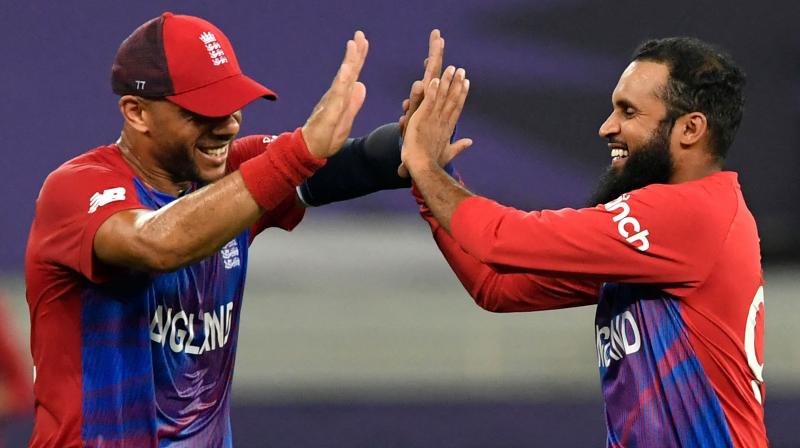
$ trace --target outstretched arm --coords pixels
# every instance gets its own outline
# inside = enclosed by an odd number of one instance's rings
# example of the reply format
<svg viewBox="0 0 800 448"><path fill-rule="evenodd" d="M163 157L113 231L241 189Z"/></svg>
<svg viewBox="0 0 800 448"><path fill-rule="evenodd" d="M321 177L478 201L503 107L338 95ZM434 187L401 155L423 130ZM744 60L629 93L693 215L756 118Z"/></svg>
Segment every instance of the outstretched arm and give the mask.
<svg viewBox="0 0 800 448"><path fill-rule="evenodd" d="M364 101L366 90L358 78L367 54L368 43L363 33L359 31L352 40L348 41L345 57L329 89L322 98L303 127L292 134L285 134L272 143L270 150L242 164L239 170L217 182L182 198L156 211L139 209L121 211L110 216L102 223L94 236L93 247L96 258L107 264L151 271L170 271L195 262L208 256L256 221L263 212L283 202L287 196L295 194L295 188L341 148L351 129L354 118Z"/></svg>
<svg viewBox="0 0 800 448"><path fill-rule="evenodd" d="M309 206L318 206L363 196L378 191L410 187L411 179L398 176L397 168L400 164L400 130L397 123L390 123L379 127L366 136L348 139L341 150L327 161L326 165L302 183L298 188L298 194L303 203Z"/></svg>
<svg viewBox="0 0 800 448"><path fill-rule="evenodd" d="M450 218L460 202L473 195L441 169L438 161L445 157L451 159L466 148L453 147L449 141L464 105L469 89L469 82L463 69L451 66L446 69L441 78L435 78L427 85L424 98L420 106L410 119L403 146L402 161L409 171L417 187L439 223L449 232Z"/></svg>
<svg viewBox="0 0 800 448"><path fill-rule="evenodd" d="M458 77L448 67L439 83L432 81L421 106L410 120L403 150L403 159L433 216L467 254L498 272L531 274L553 278L564 278L603 282L647 283L655 285L680 298L704 281L716 259L706 255L718 252L726 238L732 214L727 208L723 213L709 214L707 210L717 206L714 188L728 188L724 183L711 184L700 194L689 184L667 185L656 184L621 196L613 201L593 208L552 210L526 212L503 206L485 198L473 195L444 173L434 161L447 146L446 141L463 103L459 98Z"/></svg>
<svg viewBox="0 0 800 448"><path fill-rule="evenodd" d="M462 110L469 88L464 70L448 67L440 80L434 79L430 82L421 105L410 119L403 148L403 162L408 168L416 185L415 195L421 207L422 215L430 225L438 246L459 279L478 305L490 311L503 312L544 310L592 304L596 302L601 283L591 279L568 279L564 277L542 276L532 273L513 273L501 271L470 254L449 233L452 216L459 205L473 195L442 169L437 161L452 148L448 141Z"/></svg>
<svg viewBox="0 0 800 448"><path fill-rule="evenodd" d="M429 35L428 55L424 62L424 70L421 80L413 81L409 97L402 104L404 113L397 123L383 125L364 137L347 140L342 150L328 160L327 164L304 182L298 189L299 196L306 205L317 206L362 196L378 191L390 189L406 188L411 185L407 170L401 165L400 150L403 135L409 119L419 107L424 97L424 88L431 80L440 76L443 59L444 41L439 30L435 29ZM473 144L470 139L462 139L452 142L450 147L437 162L444 167L456 154Z"/></svg>
<svg viewBox="0 0 800 448"><path fill-rule="evenodd" d="M468 293L481 308L493 312L507 312L538 311L596 304L599 294L600 282L587 279L573 279L542 276L529 273L503 273L484 263L465 251L458 243L439 223L433 216L418 191L414 188L414 196L420 206L421 215L431 227L432 234L440 251Z"/></svg>

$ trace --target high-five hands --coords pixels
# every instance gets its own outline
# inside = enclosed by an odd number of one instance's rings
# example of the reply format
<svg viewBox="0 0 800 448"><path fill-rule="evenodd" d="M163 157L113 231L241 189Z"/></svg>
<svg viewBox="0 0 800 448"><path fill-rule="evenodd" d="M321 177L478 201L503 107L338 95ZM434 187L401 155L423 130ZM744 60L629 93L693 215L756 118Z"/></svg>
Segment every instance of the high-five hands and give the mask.
<svg viewBox="0 0 800 448"><path fill-rule="evenodd" d="M413 81L410 93L409 98L403 101L402 108L404 113L399 120L399 124L401 131L401 135L405 136L407 127L411 117L419 107L425 95L425 87L429 85L432 80L441 76L443 60L445 41L438 29L433 29L429 38L429 52L427 57L424 62L424 71L422 80ZM442 153L448 155L452 154L453 157L471 145L472 141L469 139L462 139L451 144L454 147ZM404 163L398 169L398 175L402 177L408 177L408 171ZM439 160L439 164L443 166L449 162L452 158Z"/></svg>
<svg viewBox="0 0 800 448"><path fill-rule="evenodd" d="M412 83L410 94L408 99L404 100L402 106L404 114L399 118L399 125L401 130L401 134L405 136L405 131L409 119L418 108L421 103L424 96L425 86L427 86L433 78L439 78L441 74L443 59L445 41L438 29L433 29L429 38L429 51L428 56L424 61L424 71L422 80L417 80Z"/></svg>
<svg viewBox="0 0 800 448"><path fill-rule="evenodd" d="M350 134L354 119L363 104L366 94L366 86L357 80L359 76L368 52L368 41L362 31L356 31L353 39L348 41L344 58L336 75L330 87L317 104L302 129L303 136L310 153L317 158L327 158L338 152Z"/></svg>
<svg viewBox="0 0 800 448"><path fill-rule="evenodd" d="M432 78L426 86L424 93L424 98L418 108L413 113L407 123L401 157L403 163L411 172L412 178L416 169L423 169L434 163L440 166L444 165L473 143L470 139L462 139L452 144L449 141L462 110L469 90L469 81L463 68L449 66L444 72L441 78Z"/></svg>

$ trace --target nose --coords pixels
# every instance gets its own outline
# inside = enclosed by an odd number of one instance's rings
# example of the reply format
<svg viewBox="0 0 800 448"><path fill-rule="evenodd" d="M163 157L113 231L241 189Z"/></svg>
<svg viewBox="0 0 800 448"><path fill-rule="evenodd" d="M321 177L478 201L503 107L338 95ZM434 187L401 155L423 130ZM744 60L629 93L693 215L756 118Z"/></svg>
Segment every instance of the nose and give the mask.
<svg viewBox="0 0 800 448"><path fill-rule="evenodd" d="M598 133L601 138L607 138L620 132L619 123L615 116L614 112L612 112L600 127Z"/></svg>

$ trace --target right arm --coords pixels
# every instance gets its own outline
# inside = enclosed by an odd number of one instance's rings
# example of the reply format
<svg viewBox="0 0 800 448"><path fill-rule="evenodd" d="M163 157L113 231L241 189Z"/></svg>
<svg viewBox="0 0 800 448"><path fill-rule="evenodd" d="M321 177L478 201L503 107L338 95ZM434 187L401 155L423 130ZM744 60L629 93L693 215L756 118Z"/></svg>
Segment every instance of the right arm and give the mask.
<svg viewBox="0 0 800 448"><path fill-rule="evenodd" d="M415 186L412 191L420 209L421 215L431 227L432 234L441 252L464 287L479 306L489 311L496 312L536 311L596 304L601 283L587 280L568 280L555 277L546 277L528 273L501 273L468 253L458 244L433 215ZM400 119L400 128L403 135L412 116L419 108L425 96L425 87L429 85L433 79L440 77L443 61L444 40L438 30L433 30L430 35L429 50L422 79L413 83L409 97L403 104L404 115ZM444 165L473 143L470 139L463 139L456 142L452 142L453 128L445 133L450 136L450 143L438 159L439 165ZM399 170L400 175L407 175L406 167L402 165ZM455 126L455 119L450 125Z"/></svg>
<svg viewBox="0 0 800 448"><path fill-rule="evenodd" d="M348 42L345 57L330 88L322 98L303 127L292 134L286 134L271 144L270 150L243 163L239 170L158 210L130 209L113 214L101 224L94 236L93 247L97 259L103 263L148 271L171 271L205 258L255 222L264 212L283 203L287 196L294 195L297 186L323 164L322 160L334 155L341 147L350 132L354 118L364 101L366 90L358 78L367 53L368 43L360 31Z"/></svg>
<svg viewBox="0 0 800 448"><path fill-rule="evenodd" d="M488 311L499 312L538 311L597 304L601 282L585 279L570 279L537 275L530 273L502 273L487 265L465 251L438 222L427 207L418 191L414 190L415 198L420 206L420 214L431 227L432 234L441 252L457 277L478 306Z"/></svg>

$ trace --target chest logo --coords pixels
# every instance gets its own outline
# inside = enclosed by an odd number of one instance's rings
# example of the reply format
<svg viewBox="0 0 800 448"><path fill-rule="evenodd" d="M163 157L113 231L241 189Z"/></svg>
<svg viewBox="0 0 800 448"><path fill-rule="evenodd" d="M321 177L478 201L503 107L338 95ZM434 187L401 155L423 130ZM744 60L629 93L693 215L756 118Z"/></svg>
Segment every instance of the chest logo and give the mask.
<svg viewBox="0 0 800 448"><path fill-rule="evenodd" d="M642 228L641 224L635 217L629 216L631 211L629 204L626 201L630 198L630 194L624 194L616 199L605 204L604 207L607 211L621 210L611 219L618 224L617 231L629 243L638 250L644 252L648 250L650 246L648 238L649 231Z"/></svg>
<svg viewBox="0 0 800 448"><path fill-rule="evenodd" d="M220 251L225 269L228 270L238 267L241 265L238 245L235 239L227 243Z"/></svg>
<svg viewBox="0 0 800 448"><path fill-rule="evenodd" d="M94 213L98 208L108 204L108 203L125 200L126 190L122 187L116 187L118 188L106 189L101 193L97 192L92 195L90 199L90 204L88 212L90 214Z"/></svg>
<svg viewBox="0 0 800 448"><path fill-rule="evenodd" d="M614 316L608 326L601 326L596 325L596 345L598 360L598 367L609 367L612 361L618 361L627 355L633 354L639 351L641 347L641 337L639 328L633 314L628 310L621 314Z"/></svg>
<svg viewBox="0 0 800 448"><path fill-rule="evenodd" d="M228 302L217 309L201 314L187 313L180 309L175 309L158 305L156 309L150 324L150 340L177 353L184 353L192 355L198 355L225 347L229 339L233 325L233 302ZM195 324L196 319L201 323Z"/></svg>

